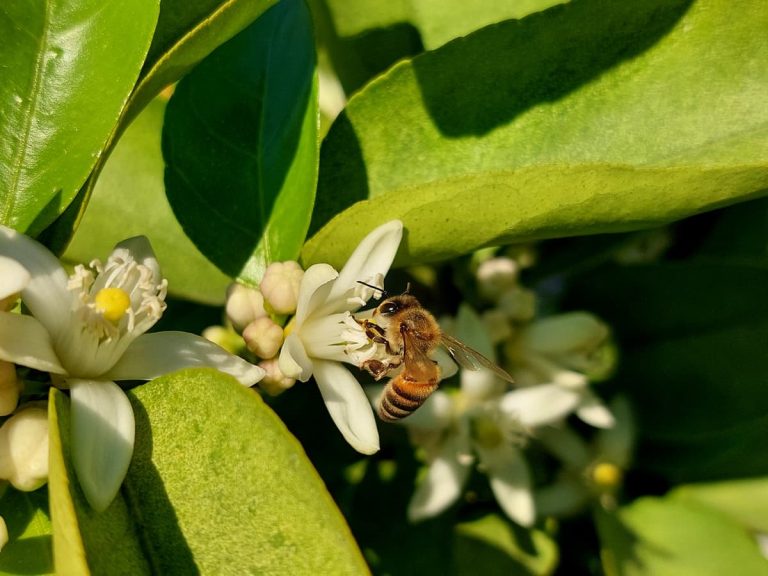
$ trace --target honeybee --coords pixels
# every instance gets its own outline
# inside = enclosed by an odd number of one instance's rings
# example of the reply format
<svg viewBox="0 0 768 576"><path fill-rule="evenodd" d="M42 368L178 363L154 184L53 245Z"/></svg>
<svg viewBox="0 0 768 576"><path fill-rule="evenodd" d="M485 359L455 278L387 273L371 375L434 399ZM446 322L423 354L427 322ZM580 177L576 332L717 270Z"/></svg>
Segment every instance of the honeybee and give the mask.
<svg viewBox="0 0 768 576"><path fill-rule="evenodd" d="M375 310L370 320L362 320L361 324L370 340L384 345L389 358L385 360L371 359L362 365L377 381L402 364L403 370L388 382L379 402L377 412L382 420L390 422L404 418L417 410L437 388L440 380L440 370L436 362L429 355L439 346L443 346L455 361L464 368L473 370L487 368L506 381L514 381L510 375L483 355L443 332L433 315L424 308L416 298L407 293L401 295L385 298Z"/></svg>

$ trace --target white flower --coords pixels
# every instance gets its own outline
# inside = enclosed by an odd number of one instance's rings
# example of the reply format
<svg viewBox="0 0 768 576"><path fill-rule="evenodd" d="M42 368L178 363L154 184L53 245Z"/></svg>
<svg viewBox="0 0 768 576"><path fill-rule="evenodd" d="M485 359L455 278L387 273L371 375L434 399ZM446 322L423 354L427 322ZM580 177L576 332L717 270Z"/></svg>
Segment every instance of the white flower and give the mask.
<svg viewBox="0 0 768 576"><path fill-rule="evenodd" d="M279 358L279 368L285 376L305 381L314 376L330 414L345 439L360 453L370 454L379 450L379 438L372 409L356 378L341 363L346 362L358 367L376 352L376 346L370 342L351 314L365 304L378 292L359 283L363 282L383 288L383 280L396 254L402 235L402 222L391 221L376 228L363 239L340 272L325 264L315 264L306 270L300 285L296 315L286 329L287 336Z"/></svg>
<svg viewBox="0 0 768 576"><path fill-rule="evenodd" d="M78 266L70 279L54 255L36 241L0 225L0 256L15 260L29 275L22 291L22 299L32 316L0 311L0 359L50 373L71 390L73 464L84 493L94 509L103 510L110 504L121 484L131 459L134 441L134 419L130 402L115 380L148 380L177 369L193 366L212 366L232 375L245 385L252 385L262 377L263 370L231 355L202 337L180 332L145 333L160 317L165 306L166 281L161 278L158 264L147 240L143 236L127 240L117 246L105 265L94 262L91 270Z"/></svg>
<svg viewBox="0 0 768 576"><path fill-rule="evenodd" d="M488 476L491 488L501 508L513 520L524 526L532 525L535 517L529 469L523 453L527 423L524 418L511 417L499 409L499 403L504 396L505 384L488 370L460 370L461 389L453 394L440 390L434 393L421 408L400 422L408 428L413 441L425 448L430 463L427 475L417 488L411 500L408 511L409 518L414 521L434 516L445 510L459 498L476 458L479 467ZM488 357L493 358L492 344L483 326L482 320L468 307L461 306L457 320L457 337Z"/></svg>

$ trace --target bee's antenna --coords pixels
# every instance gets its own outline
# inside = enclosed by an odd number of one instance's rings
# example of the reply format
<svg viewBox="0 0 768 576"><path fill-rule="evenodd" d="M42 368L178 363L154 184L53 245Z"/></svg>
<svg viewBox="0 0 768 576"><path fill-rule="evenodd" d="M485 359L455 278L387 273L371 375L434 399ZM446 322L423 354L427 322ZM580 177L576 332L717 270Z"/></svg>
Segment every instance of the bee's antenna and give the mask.
<svg viewBox="0 0 768 576"><path fill-rule="evenodd" d="M360 284L380 292L382 297L386 299L388 295L387 291L382 288L372 285L362 281L358 281L356 282Z"/></svg>
<svg viewBox="0 0 768 576"><path fill-rule="evenodd" d="M404 294L408 294L410 293L411 283L409 282L407 282L405 290L403 293Z"/></svg>

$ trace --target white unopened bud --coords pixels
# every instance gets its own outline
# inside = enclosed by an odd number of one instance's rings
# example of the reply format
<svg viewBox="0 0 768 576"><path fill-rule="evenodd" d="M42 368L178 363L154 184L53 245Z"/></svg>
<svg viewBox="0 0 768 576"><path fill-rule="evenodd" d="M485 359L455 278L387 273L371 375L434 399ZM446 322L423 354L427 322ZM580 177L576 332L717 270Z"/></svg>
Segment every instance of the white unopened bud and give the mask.
<svg viewBox="0 0 768 576"><path fill-rule="evenodd" d="M47 409L34 406L21 409L4 423L0 429L0 478L7 479L16 489L24 491L33 491L44 485L48 479L48 468L49 436Z"/></svg>
<svg viewBox="0 0 768 576"><path fill-rule="evenodd" d="M260 288L265 299L275 312L281 314L293 314L296 310L298 299L299 289L304 272L298 263L294 261L276 262L269 265L260 284Z"/></svg>
<svg viewBox="0 0 768 576"><path fill-rule="evenodd" d="M476 274L480 295L489 301L496 302L507 291L516 286L518 278L519 268L518 263L509 258L501 257L497 257L486 260L479 265Z"/></svg>
<svg viewBox="0 0 768 576"><path fill-rule="evenodd" d="M5 416L11 414L15 409L18 402L19 394L19 388L18 381L14 364L4 361L0 361L0 416Z"/></svg>
<svg viewBox="0 0 768 576"><path fill-rule="evenodd" d="M499 307L507 316L511 320L521 322L529 321L534 317L536 310L536 297L534 292L525 288L519 286L515 286L500 296L498 303Z"/></svg>
<svg viewBox="0 0 768 576"><path fill-rule="evenodd" d="M228 318L237 332L241 332L250 323L257 318L268 315L264 308L264 298L260 291L237 283L232 283L227 290L226 313Z"/></svg>
<svg viewBox="0 0 768 576"><path fill-rule="evenodd" d="M527 327L523 335L525 346L532 350L550 356L589 355L605 342L610 333L608 327L593 315L585 312L572 312L538 320Z"/></svg>
<svg viewBox="0 0 768 576"><path fill-rule="evenodd" d="M286 376L280 371L277 358L261 361L258 365L265 370L265 374L261 381L259 381L258 386L270 395L276 396L295 385L296 379Z"/></svg>
<svg viewBox="0 0 768 576"><path fill-rule="evenodd" d="M248 325L243 332L243 338L249 351L261 358L266 359L272 358L276 356L283 342L283 329L268 317L263 317L255 320Z"/></svg>
<svg viewBox="0 0 768 576"><path fill-rule="evenodd" d="M513 333L512 327L505 312L499 309L494 308L487 311L482 314L482 320L485 326L489 336L493 344L498 344L508 339Z"/></svg>

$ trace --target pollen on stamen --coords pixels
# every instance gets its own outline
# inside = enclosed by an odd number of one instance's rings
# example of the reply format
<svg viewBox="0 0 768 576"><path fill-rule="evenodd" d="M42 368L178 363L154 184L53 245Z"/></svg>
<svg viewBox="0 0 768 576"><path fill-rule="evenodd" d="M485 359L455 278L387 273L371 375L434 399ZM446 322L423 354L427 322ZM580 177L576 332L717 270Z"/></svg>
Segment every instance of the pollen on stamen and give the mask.
<svg viewBox="0 0 768 576"><path fill-rule="evenodd" d="M113 323L117 323L125 314L130 307L131 303L129 295L123 289L114 287L104 288L98 291L94 298L94 303L95 307L101 314L103 318Z"/></svg>

